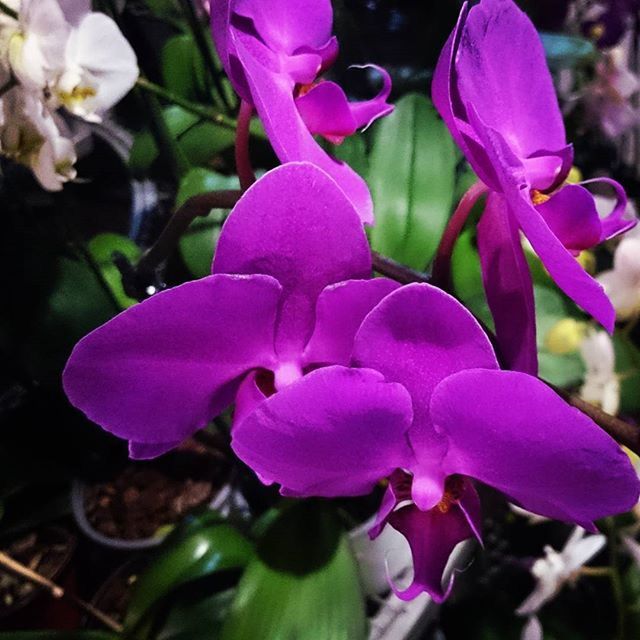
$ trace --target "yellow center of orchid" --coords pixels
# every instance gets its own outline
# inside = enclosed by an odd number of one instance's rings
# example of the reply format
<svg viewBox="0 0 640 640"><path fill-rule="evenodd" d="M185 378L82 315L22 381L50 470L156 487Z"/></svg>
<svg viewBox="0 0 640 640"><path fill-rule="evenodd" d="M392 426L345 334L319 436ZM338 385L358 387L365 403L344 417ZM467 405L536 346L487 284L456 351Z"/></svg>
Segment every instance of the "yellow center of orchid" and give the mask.
<svg viewBox="0 0 640 640"><path fill-rule="evenodd" d="M531 200L534 205L539 205L544 203L548 201L552 197L536 189L531 189Z"/></svg>
<svg viewBox="0 0 640 640"><path fill-rule="evenodd" d="M87 86L84 87L80 86L76 86L70 91L58 91L57 95L62 104L69 107L79 104L89 98L95 97L97 93L93 87Z"/></svg>
<svg viewBox="0 0 640 640"><path fill-rule="evenodd" d="M446 480L444 493L440 501L436 506L439 512L445 514L458 502L462 494L464 485L461 477L451 476Z"/></svg>

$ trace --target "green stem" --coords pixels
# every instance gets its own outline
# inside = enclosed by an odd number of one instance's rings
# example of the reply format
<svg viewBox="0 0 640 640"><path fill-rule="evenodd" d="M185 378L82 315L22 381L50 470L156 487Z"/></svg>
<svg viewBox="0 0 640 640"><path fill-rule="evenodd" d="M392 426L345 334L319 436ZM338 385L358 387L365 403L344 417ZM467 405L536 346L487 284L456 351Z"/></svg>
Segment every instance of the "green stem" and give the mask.
<svg viewBox="0 0 640 640"><path fill-rule="evenodd" d="M232 107L229 103L220 79L220 70L216 63L212 48L211 40L207 38L203 30L192 0L180 0L186 14L196 45L214 83L216 90L219 104L227 113L231 113Z"/></svg>
<svg viewBox="0 0 640 640"><path fill-rule="evenodd" d="M10 17L18 21L19 17L19 16L17 12L8 6L3 2L0 0L0 11Z"/></svg>
<svg viewBox="0 0 640 640"><path fill-rule="evenodd" d="M616 603L617 613L617 640L626 640L626 625L625 614L626 606L624 596L624 591L620 574L619 567L618 533L614 517L610 517L606 519L609 530L609 547L611 562L611 570L610 577L613 595Z"/></svg>

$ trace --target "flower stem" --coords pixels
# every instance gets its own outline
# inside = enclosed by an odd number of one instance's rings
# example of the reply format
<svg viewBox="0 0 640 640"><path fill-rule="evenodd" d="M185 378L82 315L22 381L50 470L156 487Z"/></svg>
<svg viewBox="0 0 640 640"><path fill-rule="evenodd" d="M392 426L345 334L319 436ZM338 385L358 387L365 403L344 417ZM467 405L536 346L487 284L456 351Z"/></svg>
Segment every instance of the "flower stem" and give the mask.
<svg viewBox="0 0 640 640"><path fill-rule="evenodd" d="M17 12L0 0L0 11L6 15L16 20L18 20L19 16Z"/></svg>
<svg viewBox="0 0 640 640"><path fill-rule="evenodd" d="M236 133L235 155L236 165L236 170L240 181L241 189L245 192L256 180L255 174L252 167L249 154L249 139L251 118L253 113L253 106L244 100L241 102Z"/></svg>
<svg viewBox="0 0 640 640"><path fill-rule="evenodd" d="M409 268L396 261L382 255L372 250L372 262L373 270L378 273L398 282L402 284L409 284L417 282L429 283L430 278L427 274L416 271Z"/></svg>
<svg viewBox="0 0 640 640"><path fill-rule="evenodd" d="M12 573L32 583L43 587L48 590L52 597L57 599L66 598L114 632L120 633L124 630L120 624L92 605L65 591L65 589L4 553L0 551L0 566Z"/></svg>
<svg viewBox="0 0 640 640"><path fill-rule="evenodd" d="M432 283L448 291L451 287L451 261L455 244L477 200L489 190L480 180L471 186L463 196L448 224L441 239L433 264L432 275Z"/></svg>
<svg viewBox="0 0 640 640"><path fill-rule="evenodd" d="M136 82L137 86L157 96L182 107L186 110L207 120L209 120L225 128L235 131L237 124L235 120L214 110L198 104L184 98L150 81L146 78L140 76Z"/></svg>
<svg viewBox="0 0 640 640"><path fill-rule="evenodd" d="M222 190L193 196L177 209L171 217L155 242L143 255L135 266L131 265L123 255L117 254L114 258L114 262L122 275L124 288L127 295L139 300L147 297L146 288L160 265L165 262L174 250L180 238L195 218L207 216L212 209L231 209L242 195L240 190Z"/></svg>

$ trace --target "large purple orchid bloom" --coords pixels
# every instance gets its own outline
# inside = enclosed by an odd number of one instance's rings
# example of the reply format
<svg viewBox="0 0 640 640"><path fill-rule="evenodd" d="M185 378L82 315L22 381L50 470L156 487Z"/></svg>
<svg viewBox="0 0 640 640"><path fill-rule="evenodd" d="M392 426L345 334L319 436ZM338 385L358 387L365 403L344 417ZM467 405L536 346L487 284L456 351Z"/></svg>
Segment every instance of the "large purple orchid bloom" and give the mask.
<svg viewBox="0 0 640 640"><path fill-rule="evenodd" d="M573 160L572 147L567 144L563 122L539 37L526 15L510 0L483 0L471 8L465 3L456 27L441 54L433 81L433 100L455 139L479 177L489 189L486 208L478 230L478 240L487 297L494 317L499 342L505 362L513 369L536 374L537 364L532 281L520 242L520 232L524 233L550 274L562 290L610 331L614 328L615 312L602 287L586 273L574 258L576 254L632 227L634 223L623 218L626 201L623 189L613 181L607 180L617 191L618 203L610 215L601 221L592 196L583 186L564 184Z"/></svg>
<svg viewBox="0 0 640 640"><path fill-rule="evenodd" d="M453 547L467 538L480 538L480 506L472 478L504 492L513 501L537 513L593 529L595 519L630 509L638 500L639 482L632 465L619 446L585 415L571 407L542 382L528 374L500 370L490 342L474 318L451 296L427 284L410 284L389 294L366 316L354 339L351 367L330 366L312 372L266 400L234 426L232 448L266 482L280 482L284 495L333 497L368 493L385 475L391 478L372 535L376 535L387 522L406 536L411 545L414 563L414 582L398 596L408 599L425 590L438 601L446 597L452 584L442 585L443 571Z"/></svg>
<svg viewBox="0 0 640 640"><path fill-rule="evenodd" d="M211 12L213 36L221 61L237 93L257 110L274 150L281 161L311 161L331 175L348 196L366 223L373 223L373 209L370 194L364 181L348 166L326 154L313 138L316 133L337 144L358 129L391 112L394 107L386 102L391 88L390 78L384 70L377 68L383 78L383 89L374 99L362 102L349 102L343 90L335 82L318 80L318 76L331 66L338 53L337 39L332 36L332 10L330 0L214 0Z"/></svg>
<svg viewBox="0 0 640 640"><path fill-rule="evenodd" d="M64 388L71 402L111 433L130 441L130 453L133 458L150 458L167 451L207 423L235 400L237 418L251 411L265 396L285 388L308 370L325 364L348 363L354 335L362 319L377 302L399 285L386 279L371 279L371 255L358 214L332 179L319 169L306 163L292 163L269 172L242 196L223 227L213 265L213 275L164 291L129 309L85 337L75 348L64 371Z"/></svg>

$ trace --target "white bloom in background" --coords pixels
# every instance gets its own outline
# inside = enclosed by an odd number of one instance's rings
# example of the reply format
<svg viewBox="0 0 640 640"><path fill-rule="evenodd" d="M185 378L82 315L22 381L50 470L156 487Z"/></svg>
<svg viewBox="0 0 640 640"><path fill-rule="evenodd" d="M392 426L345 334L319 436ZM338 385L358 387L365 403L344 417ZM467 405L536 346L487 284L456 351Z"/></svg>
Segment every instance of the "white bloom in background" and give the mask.
<svg viewBox="0 0 640 640"><path fill-rule="evenodd" d="M611 337L604 330L590 330L580 345L580 353L586 367L584 382L580 390L580 395L584 400L602 408L606 412L613 415L618 413L620 402L620 381L615 371L615 352Z"/></svg>
<svg viewBox="0 0 640 640"><path fill-rule="evenodd" d="M123 98L133 86L138 76L137 60L133 50L112 19L102 13L89 13L81 18L77 26L72 29L66 44L64 71L57 80L52 90L54 98L70 112L88 121L100 121L99 115L110 108Z"/></svg>
<svg viewBox="0 0 640 640"><path fill-rule="evenodd" d="M2 103L2 116L0 120L0 146L2 153L13 160L31 168L35 176L44 188L51 191L59 191L66 182L76 177L75 167L76 155L73 143L61 134L55 118L35 95L17 87L5 94Z"/></svg>
<svg viewBox="0 0 640 640"><path fill-rule="evenodd" d="M616 315L619 320L627 320L640 314L640 231L637 226L632 232L626 234L615 250L614 257L613 269L604 271L597 276L597 280L602 284L616 311Z"/></svg>
<svg viewBox="0 0 640 640"><path fill-rule="evenodd" d="M21 0L18 7L18 20L4 23L2 41L7 47L8 62L13 73L20 83L30 91L45 91L58 77L64 65L65 47L71 29L58 2L54 0Z"/></svg>
<svg viewBox="0 0 640 640"><path fill-rule="evenodd" d="M543 631L542 626L537 616L533 615L529 617L529 618L522 631L521 640L543 640Z"/></svg>
<svg viewBox="0 0 640 640"><path fill-rule="evenodd" d="M567 541L562 551L558 552L549 546L544 547L545 556L536 560L532 567L531 572L536 581L536 585L532 593L516 610L516 614L522 616L529 616L538 612L542 606L554 598L566 583L575 583L579 575L580 568L592 559L606 545L606 536L600 534L590 535L584 538L585 530L580 527L576 527Z"/></svg>
<svg viewBox="0 0 640 640"><path fill-rule="evenodd" d="M135 53L112 19L101 13L91 12L91 0L4 0L5 5L17 12L17 20L3 13L0 17L0 87L6 87L12 76L19 84L0 99L0 152L14 160L30 167L43 187L50 190L59 190L63 183L75 177L74 165L76 158L73 143L61 133L54 111L60 107L87 121L100 121L101 114L116 104L133 86L139 74Z"/></svg>

